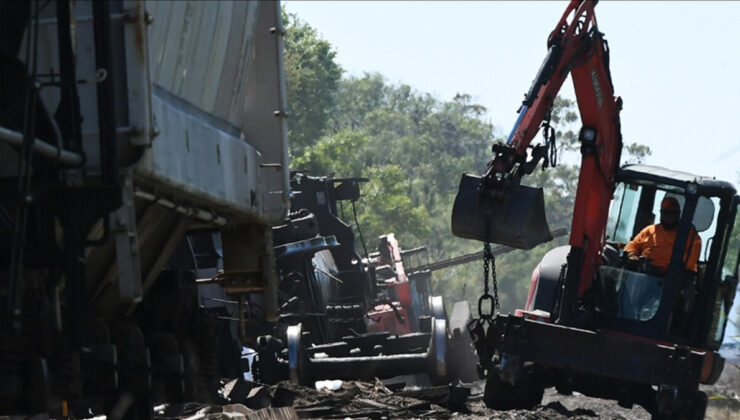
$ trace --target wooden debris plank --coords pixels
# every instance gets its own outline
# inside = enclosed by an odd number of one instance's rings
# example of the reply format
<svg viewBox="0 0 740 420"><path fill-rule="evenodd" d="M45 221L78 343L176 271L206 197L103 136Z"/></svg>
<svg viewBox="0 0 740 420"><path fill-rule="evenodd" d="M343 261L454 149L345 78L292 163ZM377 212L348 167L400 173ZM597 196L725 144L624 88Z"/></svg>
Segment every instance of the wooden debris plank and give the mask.
<svg viewBox="0 0 740 420"><path fill-rule="evenodd" d="M247 420L297 420L299 417L295 409L291 407L281 407L277 408L265 408L253 411L249 413L245 416Z"/></svg>
<svg viewBox="0 0 740 420"><path fill-rule="evenodd" d="M314 406L306 408L294 408L299 418L323 418L324 416L336 411L335 407L323 405L319 406Z"/></svg>
<svg viewBox="0 0 740 420"><path fill-rule="evenodd" d="M404 408L403 407L395 406L382 403L372 400L364 398L355 398L353 401L376 408L394 411Z"/></svg>
<svg viewBox="0 0 740 420"><path fill-rule="evenodd" d="M378 418L387 416L388 412L387 410L361 410L359 411L355 411L342 413L332 414L322 416L322 418L327 419L339 419L337 418L346 419L369 418Z"/></svg>

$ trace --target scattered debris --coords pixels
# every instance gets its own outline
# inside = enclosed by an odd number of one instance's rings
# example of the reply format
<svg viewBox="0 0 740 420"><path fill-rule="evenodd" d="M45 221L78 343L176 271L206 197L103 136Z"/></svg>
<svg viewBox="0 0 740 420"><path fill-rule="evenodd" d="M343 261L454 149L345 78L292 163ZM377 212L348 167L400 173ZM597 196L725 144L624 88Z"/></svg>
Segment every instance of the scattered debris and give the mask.
<svg viewBox="0 0 740 420"><path fill-rule="evenodd" d="M471 389L466 387L449 385L429 388L423 388L398 392L396 395L414 398L434 403L454 411L467 411L465 404L471 393Z"/></svg>
<svg viewBox="0 0 740 420"><path fill-rule="evenodd" d="M379 419L424 418L447 419L560 420L594 420L604 418L627 420L649 419L650 415L642 407L625 408L612 401L586 397L576 392L570 395L562 395L551 389L546 390L542 405L532 410L497 411L487 408L482 401L483 381L464 384L430 387L406 386L402 383L386 385L378 379L373 382L351 381L340 381L338 389L303 387L286 381L270 386L241 379L237 379L224 384L222 394L229 404L222 406L192 403L163 405L155 407L155 418L162 419L186 418L191 420L210 419L277 419L282 420L304 418L340 419L349 418ZM740 400L737 395L740 384L740 370L727 371L716 385L701 387L710 397L706 420L728 420L740 418Z"/></svg>

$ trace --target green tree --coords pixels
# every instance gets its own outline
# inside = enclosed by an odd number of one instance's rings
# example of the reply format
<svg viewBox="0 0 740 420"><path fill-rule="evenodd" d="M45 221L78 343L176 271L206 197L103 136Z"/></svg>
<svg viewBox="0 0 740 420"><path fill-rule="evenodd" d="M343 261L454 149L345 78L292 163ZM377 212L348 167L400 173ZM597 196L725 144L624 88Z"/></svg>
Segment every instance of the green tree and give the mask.
<svg viewBox="0 0 740 420"><path fill-rule="evenodd" d="M374 73L342 78L330 44L317 36L316 31L293 16L286 16L288 31L286 38L286 70L288 78L289 102L293 114L289 122L293 170L308 170L310 174L370 178L362 187L362 199L357 203L358 217L367 243L372 244L378 235L394 232L404 248L426 245L433 261L482 250L482 243L454 237L450 229L451 212L461 174L465 172L482 173L491 157L491 144L505 139L494 136L494 125L485 119L486 109L466 94L459 94L448 100L442 100L403 84L389 84L381 74ZM547 216L551 228L570 228L580 160L578 137L578 116L574 101L557 97L551 115L551 124L555 128L560 162L556 167L527 176L523 183L544 187ZM567 238L562 237L529 251L516 251L497 257L497 270L502 309L509 312L524 303L532 271L549 249L567 243ZM465 298L475 306L482 291L482 262L449 268L435 273L433 279L435 292L444 295L448 304ZM648 157L652 151L646 146L633 143L623 147L623 162L638 162Z"/></svg>
<svg viewBox="0 0 740 420"><path fill-rule="evenodd" d="M319 139L328 121L330 112L334 105L334 98L343 69L335 62L336 54L329 42L320 38L316 30L301 20L294 14L286 13L283 9L283 19L286 29L284 40L284 55L288 108L290 117L288 121L288 134L291 156L299 156Z"/></svg>
<svg viewBox="0 0 740 420"><path fill-rule="evenodd" d="M451 101L443 102L427 94L418 93L407 85L390 85L380 74L366 74L361 77L349 77L340 82L336 97L336 104L324 136L302 156L293 159L292 167L316 174L335 174L339 176L369 177L372 181L362 189L365 194L359 206L359 216L368 237L395 231L405 248L425 244L435 250L445 249L444 243L450 243L449 213L460 175L463 171L485 166L487 150L493 140L492 125L480 119L484 109L470 101L469 96L459 95Z"/></svg>
<svg viewBox="0 0 740 420"><path fill-rule="evenodd" d="M632 143L629 145L625 145L623 150L627 152L627 159L622 162L623 164L632 163L642 163L643 159L652 154L651 150L648 146L636 143Z"/></svg>

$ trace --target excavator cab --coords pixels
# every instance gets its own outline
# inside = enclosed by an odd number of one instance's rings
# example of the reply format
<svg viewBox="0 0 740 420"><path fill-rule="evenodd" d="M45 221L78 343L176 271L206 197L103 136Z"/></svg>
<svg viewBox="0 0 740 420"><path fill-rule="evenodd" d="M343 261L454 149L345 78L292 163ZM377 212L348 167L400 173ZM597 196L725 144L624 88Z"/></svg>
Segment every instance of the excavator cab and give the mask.
<svg viewBox="0 0 740 420"><path fill-rule="evenodd" d="M648 165L625 165L615 173L616 187L607 218L604 246L597 269L592 277L576 279L585 289L571 309L574 315L563 322L565 287L568 272L579 267L572 246L557 247L546 254L533 274L526 307L512 315L498 315L493 321L494 332L487 341L486 354L496 355L490 359L484 400L490 407L505 408L508 401L518 395L538 395L539 389L553 386L561 390L577 391L592 397L616 399L626 406L640 404L656 418L702 418L707 397L699 389L699 384L714 384L724 368L724 360L718 352L738 284L738 255L730 255L729 247L740 199L731 183ZM623 247L646 226L656 223L662 201L665 196L677 198L682 208L668 270L653 271L646 262L637 268L624 266ZM698 232L701 243L695 271L685 258L690 235ZM528 408L539 401L518 401L515 407Z"/></svg>
<svg viewBox="0 0 740 420"><path fill-rule="evenodd" d="M595 304L599 327L707 349L715 350L721 345L727 313L730 308L737 283L736 274L731 276L724 264L738 204L735 188L729 183L646 165L627 165L618 172L618 181L608 218L606 230L607 243L604 260L594 280ZM673 197L679 202L681 209L678 231L667 270L658 270L646 259L636 267L627 268L624 263L623 247L647 226L659 222L658 217L661 202L666 197ZM691 259L693 245L700 247L696 264ZM695 232L699 237L701 242L691 240Z"/></svg>

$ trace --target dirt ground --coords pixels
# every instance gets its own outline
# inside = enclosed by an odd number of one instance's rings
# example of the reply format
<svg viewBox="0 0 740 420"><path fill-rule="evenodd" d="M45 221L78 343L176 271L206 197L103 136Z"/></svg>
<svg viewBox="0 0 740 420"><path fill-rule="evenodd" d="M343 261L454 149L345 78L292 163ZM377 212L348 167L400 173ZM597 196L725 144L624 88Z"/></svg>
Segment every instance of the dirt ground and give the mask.
<svg viewBox="0 0 740 420"><path fill-rule="evenodd" d="M650 419L649 414L639 406L629 409L622 408L615 402L591 398L575 393L571 395L560 395L553 389L548 389L545 393L542 404L538 407L531 411L522 410L500 411L488 409L481 400L468 402L471 413L467 415L461 412L453 418L496 419L521 420L572 419L619 419L623 420L644 419Z"/></svg>
<svg viewBox="0 0 740 420"><path fill-rule="evenodd" d="M400 402L394 399L394 394L386 395L382 386L366 388L341 410L341 414L348 415L353 418L357 415L362 416L362 408L369 410L368 417L407 418L411 417L426 418L538 420L555 419L612 419L627 420L650 419L649 413L640 406L635 406L631 409L620 407L616 402L587 397L577 393L570 395L562 395L551 389L546 390L542 405L531 411L520 410L506 411L489 410L482 401L482 395L484 383L480 381L472 386L470 394L465 403L453 408L435 404L424 405L423 401L415 403L409 399L403 401L401 405L407 407L398 411L390 410L385 413L375 412L365 404L367 399L392 406ZM740 368L733 365L728 365L718 383L712 386L701 387L709 395L709 404L706 416L707 420L740 420ZM348 386L348 389L359 385L361 389L368 384Z"/></svg>
<svg viewBox="0 0 740 420"><path fill-rule="evenodd" d="M709 402L705 419L711 420L736 420L740 419L740 366L733 362L727 362L722 375L716 384L711 386L703 386L702 390L708 394L709 398Z"/></svg>
<svg viewBox="0 0 740 420"><path fill-rule="evenodd" d="M649 413L640 406L635 406L631 409L620 407L616 402L586 397L577 393L570 395L560 395L552 389L545 392L542 405L533 411L529 412L517 411L503 412L487 409L481 401L470 401L468 405L471 411L470 415L459 414L451 417L463 418L527 420L562 419L618 419L623 420L650 419ZM740 367L733 364L727 364L718 382L714 385L701 386L702 391L707 393L709 400L705 420L740 420Z"/></svg>
<svg viewBox="0 0 740 420"><path fill-rule="evenodd" d="M628 420L649 419L650 415L641 407L635 406L631 409L620 407L616 402L586 397L580 394L561 395L550 389L546 391L541 405L532 410L497 411L486 408L482 400L484 382L480 381L466 386L444 386L428 388L387 386L379 381L372 383L345 380L337 390L316 389L298 386L286 382L271 386L263 386L239 380L231 382L224 387L224 397L231 403L223 405L208 405L194 404L163 406L155 413L155 418L163 419L186 418L191 420L228 418L233 419L286 419L309 418L334 419L396 419L419 418L450 419L499 419L516 420L603 419ZM717 384L702 387L709 397L709 404L706 415L707 420L740 420L740 368L729 363Z"/></svg>

